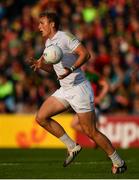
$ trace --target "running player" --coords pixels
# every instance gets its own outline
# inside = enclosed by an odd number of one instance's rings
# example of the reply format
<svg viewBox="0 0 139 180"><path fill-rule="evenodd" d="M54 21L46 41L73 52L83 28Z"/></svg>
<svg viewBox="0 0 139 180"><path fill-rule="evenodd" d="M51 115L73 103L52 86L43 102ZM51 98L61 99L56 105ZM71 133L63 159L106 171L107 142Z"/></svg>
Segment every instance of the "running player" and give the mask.
<svg viewBox="0 0 139 180"><path fill-rule="evenodd" d="M38 111L36 119L39 125L55 136L66 145L69 153L64 162L64 167L71 163L76 156L81 150L81 146L75 143L67 134L63 128L58 122L54 121L51 117L60 113L66 110L71 106L77 114L80 123L83 130L85 134L97 143L106 153L112 161L112 173L121 173L125 171L126 167L125 163L117 153L108 138L104 135L96 128L95 119L94 103L93 92L89 82L86 79L83 73L80 68L85 62L87 62L90 56L87 50L77 39L77 38L69 33L59 30L59 19L56 13L52 12L45 12L40 14L39 23L39 29L46 41L45 46L47 47L53 44L58 45L62 50L64 55L61 61L53 66L56 73L60 82L61 87L53 94L48 98L47 98ZM33 60L31 62L33 70L42 69L46 71L50 70L44 62L43 55L37 61Z"/></svg>

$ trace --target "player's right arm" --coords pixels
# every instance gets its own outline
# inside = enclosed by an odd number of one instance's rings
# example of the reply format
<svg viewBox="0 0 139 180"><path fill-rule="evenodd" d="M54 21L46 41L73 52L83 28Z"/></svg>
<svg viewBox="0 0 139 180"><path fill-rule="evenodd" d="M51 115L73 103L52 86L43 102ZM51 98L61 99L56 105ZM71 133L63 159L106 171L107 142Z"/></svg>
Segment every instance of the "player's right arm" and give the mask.
<svg viewBox="0 0 139 180"><path fill-rule="evenodd" d="M43 55L37 60L36 60L32 58L29 59L27 63L29 64L31 68L35 71L39 69L41 69L49 73L50 73L54 72L53 65L49 64L45 64L44 61Z"/></svg>

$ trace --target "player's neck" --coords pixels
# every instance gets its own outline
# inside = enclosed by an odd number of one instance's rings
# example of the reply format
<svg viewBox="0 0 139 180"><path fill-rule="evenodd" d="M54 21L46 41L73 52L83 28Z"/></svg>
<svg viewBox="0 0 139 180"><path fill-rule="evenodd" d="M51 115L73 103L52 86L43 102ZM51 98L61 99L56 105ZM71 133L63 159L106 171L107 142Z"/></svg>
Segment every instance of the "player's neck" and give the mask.
<svg viewBox="0 0 139 180"><path fill-rule="evenodd" d="M55 35L57 32L55 29L54 32L53 30L49 36L49 39L52 39Z"/></svg>

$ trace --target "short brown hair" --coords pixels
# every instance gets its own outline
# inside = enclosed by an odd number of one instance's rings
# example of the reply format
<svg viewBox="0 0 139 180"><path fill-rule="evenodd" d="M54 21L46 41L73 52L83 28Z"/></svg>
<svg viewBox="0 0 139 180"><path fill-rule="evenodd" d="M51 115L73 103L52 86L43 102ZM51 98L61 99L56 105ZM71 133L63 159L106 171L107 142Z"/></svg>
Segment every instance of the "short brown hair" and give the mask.
<svg viewBox="0 0 139 180"><path fill-rule="evenodd" d="M58 30L59 29L60 21L59 16L56 14L58 13L46 11L41 13L40 13L39 17L41 18L42 17L47 17L50 22L54 22L55 24L55 29Z"/></svg>

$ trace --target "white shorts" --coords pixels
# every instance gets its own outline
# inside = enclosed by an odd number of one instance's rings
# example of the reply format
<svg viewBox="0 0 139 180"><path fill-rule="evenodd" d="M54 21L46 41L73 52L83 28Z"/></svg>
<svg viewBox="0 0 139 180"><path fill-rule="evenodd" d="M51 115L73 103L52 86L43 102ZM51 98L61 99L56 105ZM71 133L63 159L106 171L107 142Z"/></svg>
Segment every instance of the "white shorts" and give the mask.
<svg viewBox="0 0 139 180"><path fill-rule="evenodd" d="M92 111L94 110L94 96L90 83L88 81L84 81L78 85L76 85L70 88L66 89L62 87L59 88L61 89L56 90L54 94L51 95L53 96L59 100L59 101L63 103L66 108L68 108L70 105L76 113L80 113Z"/></svg>

